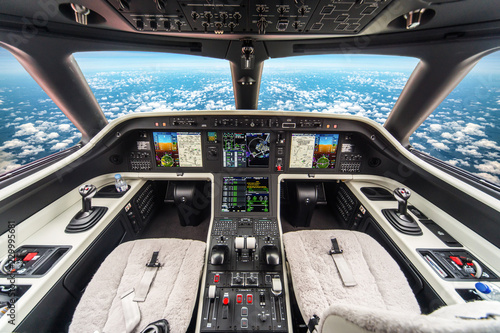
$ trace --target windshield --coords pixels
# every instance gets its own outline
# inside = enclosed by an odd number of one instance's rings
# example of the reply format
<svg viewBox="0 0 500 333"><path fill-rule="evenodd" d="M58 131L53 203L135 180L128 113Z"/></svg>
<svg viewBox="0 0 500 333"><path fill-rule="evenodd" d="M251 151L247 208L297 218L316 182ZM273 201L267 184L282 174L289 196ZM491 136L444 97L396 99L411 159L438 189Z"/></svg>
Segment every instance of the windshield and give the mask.
<svg viewBox="0 0 500 333"><path fill-rule="evenodd" d="M411 144L416 148L450 164L459 167L495 183L500 184L500 129L499 125L500 97L500 51L482 59L430 116L417 130L410 139Z"/></svg>
<svg viewBox="0 0 500 333"><path fill-rule="evenodd" d="M102 109L107 119L111 120L129 113L140 112L184 110L229 110L235 108L230 69L227 61L193 56L143 52L87 52L74 55Z"/></svg>
<svg viewBox="0 0 500 333"><path fill-rule="evenodd" d="M230 110L235 108L231 75L228 61L192 56L145 52L87 52L74 54L108 121L132 112L183 110ZM363 115L383 125L418 61L414 58L371 55L319 55L267 60L264 65L259 100L259 109ZM412 146L497 183L500 172L499 153L498 107L500 103L499 68L499 55L493 55L484 59L411 138ZM0 126L0 173L10 170L76 144L81 136L77 130L12 56L6 50L0 50L0 108L2 119Z"/></svg>
<svg viewBox="0 0 500 333"><path fill-rule="evenodd" d="M418 59L403 57L368 55L354 55L332 55L306 56L283 59L273 59L266 61L262 78L259 107L261 109L332 113L364 116L383 124L394 105L413 70L418 63Z"/></svg>
<svg viewBox="0 0 500 333"><path fill-rule="evenodd" d="M9 52L0 47L0 174L4 173L36 160L72 146L80 141L81 135L76 128Z"/></svg>

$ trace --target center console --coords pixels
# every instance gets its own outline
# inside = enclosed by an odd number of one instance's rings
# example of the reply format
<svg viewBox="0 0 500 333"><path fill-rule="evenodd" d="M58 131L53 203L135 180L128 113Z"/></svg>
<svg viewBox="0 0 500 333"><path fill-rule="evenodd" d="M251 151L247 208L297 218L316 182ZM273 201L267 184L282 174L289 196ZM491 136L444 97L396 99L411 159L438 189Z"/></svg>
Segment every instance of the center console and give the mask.
<svg viewBox="0 0 500 333"><path fill-rule="evenodd" d="M230 332L239 331L268 332L288 332L286 297L280 235L277 218L274 213L276 205L272 179L277 179L267 176L220 177L222 193L215 202L220 208L220 214L214 218L211 231L206 275L201 313L200 332Z"/></svg>

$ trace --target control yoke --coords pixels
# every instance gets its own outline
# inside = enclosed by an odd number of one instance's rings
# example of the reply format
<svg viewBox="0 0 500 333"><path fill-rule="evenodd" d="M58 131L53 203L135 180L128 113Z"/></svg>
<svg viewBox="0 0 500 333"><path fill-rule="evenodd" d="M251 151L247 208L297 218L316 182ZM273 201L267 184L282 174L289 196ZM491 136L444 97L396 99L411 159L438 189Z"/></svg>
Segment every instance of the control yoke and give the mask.
<svg viewBox="0 0 500 333"><path fill-rule="evenodd" d="M78 219L82 219L88 217L92 212L92 205L91 200L95 195L97 191L95 186L90 184L86 184L79 188L79 193L82 197L82 210L77 214L76 218Z"/></svg>

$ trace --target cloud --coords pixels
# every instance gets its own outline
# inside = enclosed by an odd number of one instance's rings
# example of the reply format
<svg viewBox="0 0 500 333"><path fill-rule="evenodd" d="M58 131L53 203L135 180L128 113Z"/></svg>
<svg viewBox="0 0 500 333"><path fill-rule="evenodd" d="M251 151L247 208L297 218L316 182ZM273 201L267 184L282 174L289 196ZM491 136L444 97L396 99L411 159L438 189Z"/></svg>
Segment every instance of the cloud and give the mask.
<svg viewBox="0 0 500 333"><path fill-rule="evenodd" d="M16 159L14 154L6 152L0 151L0 174L2 174L13 170L21 166L21 164L18 164L18 159Z"/></svg>
<svg viewBox="0 0 500 333"><path fill-rule="evenodd" d="M473 146L459 146L456 150L456 151L461 153L464 155L476 157L481 157L482 155L482 154L478 152L477 147Z"/></svg>
<svg viewBox="0 0 500 333"><path fill-rule="evenodd" d="M500 150L500 145L499 147L495 141L488 140L486 139L482 139L474 143L475 146L485 148L491 149L495 149Z"/></svg>
<svg viewBox="0 0 500 333"><path fill-rule="evenodd" d="M475 173L476 175L489 181L493 183L500 184L500 177L488 173L484 173L484 172L482 173Z"/></svg>
<svg viewBox="0 0 500 333"><path fill-rule="evenodd" d="M442 127L442 125L438 124L431 124L429 127L429 128L432 132L436 132L441 131Z"/></svg>
<svg viewBox="0 0 500 333"><path fill-rule="evenodd" d="M65 140L61 142L59 142L57 143L50 148L50 150L57 150L57 151L65 149L71 142L72 144L72 140Z"/></svg>
<svg viewBox="0 0 500 333"><path fill-rule="evenodd" d="M45 149L40 145L36 146L32 145L22 146L22 152L17 155L20 157L26 157L34 155L38 155L37 154L45 151Z"/></svg>
<svg viewBox="0 0 500 333"><path fill-rule="evenodd" d="M425 150L425 147L422 145L418 143L413 143L412 146L417 149L420 150Z"/></svg>
<svg viewBox="0 0 500 333"><path fill-rule="evenodd" d="M450 148L446 145L445 144L434 139L428 139L427 142L431 144L435 149L442 150L450 150Z"/></svg>
<svg viewBox="0 0 500 333"><path fill-rule="evenodd" d="M71 125L69 124L61 124L59 125L58 126L59 130L63 132L67 132L70 131L71 127Z"/></svg>
<svg viewBox="0 0 500 333"><path fill-rule="evenodd" d="M483 129L486 127L481 125L472 123L468 123L462 130L463 133L471 135L480 136L486 136L486 135L482 129Z"/></svg>
<svg viewBox="0 0 500 333"><path fill-rule="evenodd" d="M26 144L24 141L17 139L12 139L14 140L5 141L3 145L0 148L0 150L11 149L21 147Z"/></svg>
<svg viewBox="0 0 500 333"><path fill-rule="evenodd" d="M25 124L24 124L17 126L18 130L14 135L15 136L26 136L34 134L38 132L38 131L33 123L27 123Z"/></svg>
<svg viewBox="0 0 500 333"><path fill-rule="evenodd" d="M475 168L483 172L491 173L492 174L496 174L500 175L500 162L496 161L484 160L485 163L477 165L475 165Z"/></svg>

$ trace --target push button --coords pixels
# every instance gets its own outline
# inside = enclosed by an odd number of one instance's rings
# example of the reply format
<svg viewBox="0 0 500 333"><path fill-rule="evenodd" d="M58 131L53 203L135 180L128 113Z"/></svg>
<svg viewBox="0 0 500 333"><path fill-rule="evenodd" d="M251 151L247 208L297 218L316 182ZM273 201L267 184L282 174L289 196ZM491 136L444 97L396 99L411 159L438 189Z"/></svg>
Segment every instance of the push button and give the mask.
<svg viewBox="0 0 500 333"><path fill-rule="evenodd" d="M228 297L224 297L223 299L223 303L224 305L228 305L229 303L229 298Z"/></svg>
<svg viewBox="0 0 500 333"><path fill-rule="evenodd" d="M214 283L219 283L220 279L220 275L219 274L215 274L214 277Z"/></svg>
<svg viewBox="0 0 500 333"><path fill-rule="evenodd" d="M238 303L242 303L243 297L243 295L239 294L236 296L236 302Z"/></svg>
<svg viewBox="0 0 500 333"><path fill-rule="evenodd" d="M248 328L248 318L242 318L241 321L241 328Z"/></svg>
<svg viewBox="0 0 500 333"><path fill-rule="evenodd" d="M242 307L241 310L241 316L244 317L248 316L248 308L246 307Z"/></svg>
<svg viewBox="0 0 500 333"><path fill-rule="evenodd" d="M252 304L253 300L253 296L252 294L248 294L247 297L247 302L248 304Z"/></svg>

